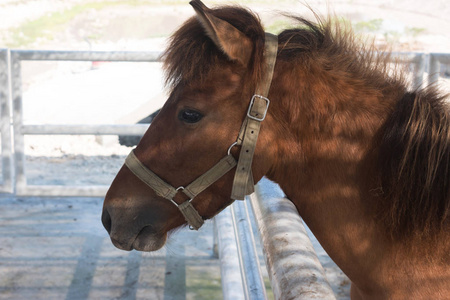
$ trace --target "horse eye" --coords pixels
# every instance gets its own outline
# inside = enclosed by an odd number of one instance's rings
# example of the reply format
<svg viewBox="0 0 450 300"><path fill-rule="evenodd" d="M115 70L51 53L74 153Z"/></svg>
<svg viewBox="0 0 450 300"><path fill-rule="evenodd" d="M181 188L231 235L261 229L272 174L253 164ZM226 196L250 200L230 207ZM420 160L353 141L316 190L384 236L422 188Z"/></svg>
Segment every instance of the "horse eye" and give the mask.
<svg viewBox="0 0 450 300"><path fill-rule="evenodd" d="M200 112L190 109L183 109L185 110L181 110L178 116L178 119L184 122L189 123L195 123L199 122L202 118L203 116Z"/></svg>

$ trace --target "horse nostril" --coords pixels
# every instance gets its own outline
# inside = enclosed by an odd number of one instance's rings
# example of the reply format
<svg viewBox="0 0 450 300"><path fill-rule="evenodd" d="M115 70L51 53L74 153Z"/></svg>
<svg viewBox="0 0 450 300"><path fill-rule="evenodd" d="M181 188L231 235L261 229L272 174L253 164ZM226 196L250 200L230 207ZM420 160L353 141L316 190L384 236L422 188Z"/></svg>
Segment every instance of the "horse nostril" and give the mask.
<svg viewBox="0 0 450 300"><path fill-rule="evenodd" d="M109 235L111 231L111 218L107 210L105 208L102 213L102 217L101 218L103 224Z"/></svg>

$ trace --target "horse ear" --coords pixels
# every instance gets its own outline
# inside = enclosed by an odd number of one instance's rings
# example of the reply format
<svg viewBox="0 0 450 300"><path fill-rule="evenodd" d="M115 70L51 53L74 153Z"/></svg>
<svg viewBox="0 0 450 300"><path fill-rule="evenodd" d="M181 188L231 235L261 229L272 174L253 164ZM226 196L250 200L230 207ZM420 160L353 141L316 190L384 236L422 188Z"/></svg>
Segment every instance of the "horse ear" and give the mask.
<svg viewBox="0 0 450 300"><path fill-rule="evenodd" d="M246 35L229 23L212 15L209 8L204 5L200 0L194 0L190 2L197 14L197 16L206 33L212 40L218 48L222 50L231 60L238 61L245 67L247 67L250 60L253 48L252 42Z"/></svg>

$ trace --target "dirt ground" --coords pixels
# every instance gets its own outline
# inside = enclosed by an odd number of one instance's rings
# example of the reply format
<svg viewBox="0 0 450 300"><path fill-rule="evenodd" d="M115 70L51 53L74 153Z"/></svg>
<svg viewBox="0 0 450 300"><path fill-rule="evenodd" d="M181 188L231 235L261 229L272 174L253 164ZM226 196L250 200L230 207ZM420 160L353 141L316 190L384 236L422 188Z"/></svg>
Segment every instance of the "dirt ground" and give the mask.
<svg viewBox="0 0 450 300"><path fill-rule="evenodd" d="M145 0L5 0L0 3L0 47L36 49L109 50L148 50L161 47L164 43L164 39L192 14L192 10L186 1L171 1L164 5L162 1ZM274 1L255 1L238 1L242 5L246 5L259 14L268 30L280 30L286 22L281 22L280 12L287 12L304 16L312 16L307 5L320 14L334 13L339 17L350 21L357 32L374 35L380 47L387 45L398 51L448 52L450 43L449 22L450 6L448 1L433 0L429 1L417 0L384 0L378 1L362 0L323 1L319 0L303 1L290 0ZM229 1L204 1L209 6L234 3Z"/></svg>
<svg viewBox="0 0 450 300"><path fill-rule="evenodd" d="M198 234L188 231L177 232L168 248L153 254L120 251L113 247L100 223L101 198L17 198L0 196L0 299L217 299L221 296L219 265L212 255L212 227L210 223ZM164 48L167 36L194 13L186 1L175 1L162 5L162 1L126 0L118 1L84 0L1 0L0 5L0 48L39 49L160 51ZM164 104L164 88L160 64L138 63L106 63L94 65L89 62L25 62L23 68L24 120L26 124L70 123L109 124L128 122L143 106L145 114L150 114ZM391 0L373 1L344 0L340 1L306 1L312 8L326 14L330 10L350 21L358 34L372 34L380 49L391 48L396 51L450 52L450 1ZM131 148L120 145L116 137L72 136L26 136L26 171L29 184L89 185L110 184ZM311 15L307 7L299 1L238 1L258 12L269 31L276 32L290 23L279 16L278 11ZM317 250L338 299L349 299L349 281L316 243ZM226 1L205 1L206 5L230 3ZM184 288L176 289L180 282L185 282Z"/></svg>

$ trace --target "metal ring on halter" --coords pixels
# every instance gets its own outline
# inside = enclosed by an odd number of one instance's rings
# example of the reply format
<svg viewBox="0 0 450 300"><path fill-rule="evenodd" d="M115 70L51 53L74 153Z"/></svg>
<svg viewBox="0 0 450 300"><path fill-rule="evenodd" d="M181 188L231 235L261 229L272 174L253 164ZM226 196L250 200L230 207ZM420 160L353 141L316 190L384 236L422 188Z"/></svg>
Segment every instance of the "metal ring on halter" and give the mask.
<svg viewBox="0 0 450 300"><path fill-rule="evenodd" d="M176 191L181 191L185 189L183 186L181 186L177 188ZM196 230L192 225L188 225L188 228L191 230ZM193 200L194 199L191 199L187 201L189 201L189 202ZM178 207L178 204L177 205Z"/></svg>
<svg viewBox="0 0 450 300"><path fill-rule="evenodd" d="M178 191L182 191L186 188L182 186L181 186L177 188L176 189L177 193ZM193 199L192 197L191 199L187 200L187 201L191 202Z"/></svg>
<svg viewBox="0 0 450 300"><path fill-rule="evenodd" d="M238 142L235 142L232 144L231 145L228 149L227 154L230 155L231 153L231 149L238 144L236 143Z"/></svg>
<svg viewBox="0 0 450 300"><path fill-rule="evenodd" d="M176 189L177 192L180 191L184 190L185 188L182 186L180 186L177 188ZM174 205L178 207L180 205L173 200L173 199L169 199ZM193 199L188 200L190 201Z"/></svg>

